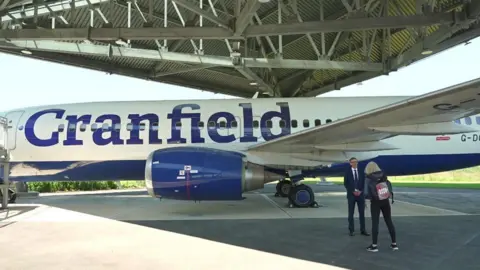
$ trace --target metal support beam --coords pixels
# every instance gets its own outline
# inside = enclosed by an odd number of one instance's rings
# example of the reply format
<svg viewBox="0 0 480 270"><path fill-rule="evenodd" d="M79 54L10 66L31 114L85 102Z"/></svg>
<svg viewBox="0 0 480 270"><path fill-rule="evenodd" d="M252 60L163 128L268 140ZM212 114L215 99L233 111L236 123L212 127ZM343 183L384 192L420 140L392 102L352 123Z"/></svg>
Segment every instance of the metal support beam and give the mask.
<svg viewBox="0 0 480 270"><path fill-rule="evenodd" d="M31 18L35 17L35 9L37 9L37 16L41 16L46 14L50 14L50 12L58 12L67 10L71 9L71 5L72 1L70 0L63 0L65 1L56 2L40 6L31 7L20 10L9 12L9 15L4 15L6 16L1 17L1 21L4 22L15 20ZM93 5L97 5L110 2L110 0L81 0L79 1L74 1L75 8L80 8L87 7Z"/></svg>
<svg viewBox="0 0 480 270"><path fill-rule="evenodd" d="M246 0L248 1L242 10L240 12L241 5L241 1L237 1L236 9L235 11L237 15L235 25L235 35L241 35L249 23L253 23L253 17L256 13L260 6L259 0ZM278 92L267 82L264 81L264 80L248 67L240 64L241 65L234 65L234 68L241 74L250 81L251 85L261 89L269 95L275 97L273 96L278 96ZM231 57L240 52L234 51L230 45L228 40L224 39L229 50ZM267 56L260 38L256 37L257 41L261 45L261 50L265 58ZM245 42L244 48L248 48L247 46L247 42ZM237 43L238 47L237 50L239 50L239 43ZM268 69L272 72L271 68Z"/></svg>
<svg viewBox="0 0 480 270"><path fill-rule="evenodd" d="M130 68L119 65L114 65L97 60L85 59L80 56L70 55L65 55L60 58L52 52L36 52L33 54L27 57L30 58L73 66L104 72L108 74L114 74L146 80L152 81L150 74L147 70ZM197 81L187 80L174 76L167 77L159 77L162 78L155 81L204 91L247 98L251 98L255 92L255 90L250 88L247 81L245 83L245 87L241 89L236 89L227 87L202 80L195 80ZM9 50L5 50L0 47L0 52L19 56L22 53Z"/></svg>
<svg viewBox="0 0 480 270"><path fill-rule="evenodd" d="M256 83L257 87L261 89L271 96L273 97L278 96L277 92L267 83L254 72L249 68L244 66L235 66L236 70L244 76L252 81L252 83Z"/></svg>
<svg viewBox="0 0 480 270"><path fill-rule="evenodd" d="M410 64L410 61L414 60L418 60L418 58L424 58L421 53L426 49L433 50L437 47L437 45L451 36L455 33L463 29L469 28L470 24L476 21L473 19L469 19L457 25L452 27L444 26L440 27L438 30L427 37L424 40L414 44L411 48L402 54L396 57L394 61L392 61L392 69L397 69L405 65ZM480 13L480 9L476 12Z"/></svg>
<svg viewBox="0 0 480 270"><path fill-rule="evenodd" d="M0 117L0 132L3 132L2 136L4 140L3 145L0 145L0 176L3 180L3 183L0 184L2 194L1 209L5 209L8 207L9 195L9 174L10 170L9 165L9 148L8 144L9 140L8 135L8 119L4 117Z"/></svg>
<svg viewBox="0 0 480 270"><path fill-rule="evenodd" d="M321 37L322 53L319 51L311 35L310 34L306 34L307 37L311 45L313 50L317 56L318 59L322 59L324 57L325 53L325 47L324 49L325 43L325 33L321 32ZM293 10L293 12L297 18L297 20L301 23L303 23L303 20L298 9L298 5L297 0L290 0L290 5ZM320 20L322 21L324 20L323 9L323 0L320 0Z"/></svg>
<svg viewBox="0 0 480 270"><path fill-rule="evenodd" d="M0 39L21 40L67 40L71 41L76 40L78 41L87 39L99 41L115 41L119 39L128 40L143 40L166 39L170 40L181 39L223 39L231 36L232 32L223 28L213 27L172 27L168 28L82 28L46 29L28 29L6 30L0 30Z"/></svg>
<svg viewBox="0 0 480 270"><path fill-rule="evenodd" d="M260 88L272 96L276 96L276 93L272 87L267 83L263 80L249 68L243 65L235 65L234 68L241 74L246 78L252 82L250 83L255 83ZM217 18L219 16L218 15L214 6L214 3L210 0L208 0L213 13ZM225 43L228 49L230 54L232 55L233 51L232 47L229 42L228 39L224 39ZM200 25L201 23L201 16L200 18Z"/></svg>
<svg viewBox="0 0 480 270"><path fill-rule="evenodd" d="M444 25L449 25L456 22L456 18L461 18L461 16L456 16L456 13L435 13L437 14L404 16L399 16L372 18L360 18L340 20L319 21L298 23L293 23L277 25L277 24L250 26L245 30L245 36L250 37L258 36L287 35L308 34L326 32L335 32L365 30L391 28L407 28L412 27L433 25L437 24ZM464 15L466 13L459 13Z"/></svg>
<svg viewBox="0 0 480 270"><path fill-rule="evenodd" d="M3 180L3 184L1 185L0 185L2 192L2 196L1 209L5 209L8 208L9 194L9 187L10 183L9 178L9 169L10 171L9 164L10 166L9 161L8 152L4 152L7 154L5 158L0 159L0 166L2 166L3 176L2 175Z"/></svg>
<svg viewBox="0 0 480 270"><path fill-rule="evenodd" d="M240 63L234 65L232 59L229 57L180 53L141 49L98 45L79 43L68 43L52 41L10 41L10 43L20 49L25 48L35 50L74 54L119 57L171 61L195 64L203 64L238 68L242 66L252 68L269 68L292 69L331 69L352 70L381 71L383 66L379 63L342 62L323 60L304 60L282 59L250 58L242 58Z"/></svg>
<svg viewBox="0 0 480 270"><path fill-rule="evenodd" d="M242 35L246 28L250 23L251 19L259 8L260 8L261 4L258 0L247 0L247 2L236 19L235 26L235 35Z"/></svg>
<svg viewBox="0 0 480 270"><path fill-rule="evenodd" d="M10 2L10 0L3 0L1 4L0 5L0 10L3 10L6 6L7 8L7 6Z"/></svg>
<svg viewBox="0 0 480 270"><path fill-rule="evenodd" d="M188 67L184 69L177 69L179 70L165 72L157 73L156 73L152 76L156 78L159 77L173 75L177 74L186 73L194 71L202 70L215 67L215 65L197 65L189 67Z"/></svg>
<svg viewBox="0 0 480 270"><path fill-rule="evenodd" d="M173 42L171 46L168 49L168 50L173 52L178 50L185 42L187 40L178 40L174 42ZM208 0L209 2L210 8L214 14L215 16L217 13L215 9L214 6L218 0L215 0L215 2L212 2L212 0ZM200 20L200 16L196 16L196 14L192 14L193 16L189 19L192 20L196 18L197 18L194 23L195 26L199 24ZM210 10L207 7L206 11ZM168 1L165 1L165 3L168 3Z"/></svg>
<svg viewBox="0 0 480 270"><path fill-rule="evenodd" d="M277 92L281 94L281 88L279 88L278 79L276 75L276 73L270 66L268 69L272 78L273 83L278 87L276 92L275 89L271 89L271 91L274 95ZM261 38L259 37L257 37L255 38L260 47L260 50L264 58L268 58L268 55L263 42ZM251 21L251 24L254 24L253 16L250 21ZM269 37L267 37L267 40L269 40Z"/></svg>
<svg viewBox="0 0 480 270"><path fill-rule="evenodd" d="M382 70L382 64L380 63L349 62L345 62L325 60L305 60L283 59L276 59L254 58L244 58L243 61L245 66L259 68L266 68L268 67L286 69L311 69L315 70L320 69L326 69L349 70L353 71L355 70L374 71L378 71Z"/></svg>
<svg viewBox="0 0 480 270"><path fill-rule="evenodd" d="M211 21L224 28L229 29L228 22L227 22L216 16L202 9L190 2L188 2L184 0L172 0L170 1L174 2L179 5Z"/></svg>
<svg viewBox="0 0 480 270"><path fill-rule="evenodd" d="M460 25L453 28L449 27L445 27L438 30L430 36L425 39L426 44L430 44L429 49L433 50L436 54L458 44L480 36L480 25L468 31L452 38L452 40L444 41L456 32L467 26ZM336 82L326 85L308 92L302 95L308 97L314 97L327 92L340 89L344 87L382 75L382 72L359 72ZM417 61L432 55L422 55L421 51L423 47L420 42L413 46L402 55L393 60L391 68L395 70L402 66L410 64L413 61ZM433 45L433 40L438 43L434 44Z"/></svg>
<svg viewBox="0 0 480 270"><path fill-rule="evenodd" d="M42 51L73 54L84 55L106 56L155 60L162 61L175 61L184 63L199 64L205 64L219 66L233 67L233 63L229 57L217 56L206 56L194 54L190 54L141 49L122 47L97 45L81 43L70 43L51 41L11 41L11 43L20 48L25 48Z"/></svg>
<svg viewBox="0 0 480 270"><path fill-rule="evenodd" d="M131 40L178 39L243 39L243 37L235 36L233 32L223 28L215 27L174 27L170 28L75 28L50 30L46 29L34 29L0 30L0 38L23 40L83 40L88 39L102 41L113 41L118 39ZM248 26L245 32L245 37L251 37L277 35L289 35L313 33L351 31L365 29L374 29L412 27L424 25L440 24L449 25L457 21L461 17L451 13L443 13L439 14L389 17L377 18L361 18L315 22L292 23L277 25L260 25Z"/></svg>
<svg viewBox="0 0 480 270"><path fill-rule="evenodd" d="M0 5L0 10L5 8L6 9L7 9L24 5L28 4L32 2L32 0L4 0L1 6Z"/></svg>
<svg viewBox="0 0 480 270"><path fill-rule="evenodd" d="M332 83L307 92L301 96L310 97L314 97L319 95L325 93L336 90L340 90L343 87L345 87L359 82L368 80L378 76L382 74L381 72L361 72L357 74L351 74L345 78L341 80Z"/></svg>
<svg viewBox="0 0 480 270"><path fill-rule="evenodd" d="M108 0L63 0L61 1L51 2L39 5L35 5L24 8L16 8L13 10L9 11L7 15L1 14L1 22L8 22L13 21L15 24L17 20L35 18L48 14L68 11L72 11L72 18L76 18L76 13L77 9L89 7L96 7L110 3L122 7L127 8L128 5L126 0L118 0L114 1ZM151 19L153 17L164 20L165 14L151 11L144 7L139 5L140 10L144 14L148 14ZM180 26L181 22L173 18L169 17L168 22L173 25Z"/></svg>

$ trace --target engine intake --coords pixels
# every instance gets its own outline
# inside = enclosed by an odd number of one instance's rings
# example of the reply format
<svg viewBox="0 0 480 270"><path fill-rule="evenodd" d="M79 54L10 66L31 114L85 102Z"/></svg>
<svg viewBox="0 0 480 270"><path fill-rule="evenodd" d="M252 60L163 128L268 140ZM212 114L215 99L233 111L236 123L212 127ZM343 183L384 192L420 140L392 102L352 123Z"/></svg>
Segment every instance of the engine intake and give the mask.
<svg viewBox="0 0 480 270"><path fill-rule="evenodd" d="M174 147L154 151L148 156L145 171L145 180L148 193L152 197L182 200L243 200L242 193L263 188L265 183L279 180L282 175L267 171L263 166L249 162L243 154L229 151L198 147Z"/></svg>

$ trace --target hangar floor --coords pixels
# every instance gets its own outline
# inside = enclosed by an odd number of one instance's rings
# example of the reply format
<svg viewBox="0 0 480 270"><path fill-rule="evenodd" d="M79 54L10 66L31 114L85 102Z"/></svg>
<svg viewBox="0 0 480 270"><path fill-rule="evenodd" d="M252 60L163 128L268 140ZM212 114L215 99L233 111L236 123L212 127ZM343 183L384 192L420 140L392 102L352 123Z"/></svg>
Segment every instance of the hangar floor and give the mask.
<svg viewBox="0 0 480 270"><path fill-rule="evenodd" d="M198 203L154 200L141 191L123 191L57 194L46 194L37 199L21 199L6 212L0 213L0 263L3 269L118 269L130 269L156 266L165 269L289 269L300 266L304 269L452 269L477 269L480 259L476 254L480 254L480 191L436 190L398 188L393 208L394 220L398 233L399 251L393 252L388 249L389 239L384 223L380 225L380 252L375 254L367 253L364 248L370 243L370 238L358 235L350 237L347 233L345 194L339 186L315 186L319 202L323 207L312 209L287 209L285 199L273 197L273 186L268 186L263 191L247 194L247 200L239 202ZM370 228L369 210L366 209L367 228Z"/></svg>

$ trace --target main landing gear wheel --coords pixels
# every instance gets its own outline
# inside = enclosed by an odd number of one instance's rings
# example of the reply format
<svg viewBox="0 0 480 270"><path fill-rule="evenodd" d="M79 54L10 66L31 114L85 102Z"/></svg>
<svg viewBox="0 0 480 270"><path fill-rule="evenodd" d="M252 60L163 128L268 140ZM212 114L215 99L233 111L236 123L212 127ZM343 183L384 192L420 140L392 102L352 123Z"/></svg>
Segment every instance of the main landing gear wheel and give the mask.
<svg viewBox="0 0 480 270"><path fill-rule="evenodd" d="M291 208L295 207L302 208L311 207L316 208L320 206L318 204L315 200L315 195L313 191L309 186L302 184L301 185L295 186L291 188L288 197L289 201L288 206Z"/></svg>
<svg viewBox="0 0 480 270"><path fill-rule="evenodd" d="M292 183L290 181L286 180L282 180L278 182L276 186L276 190L275 197L288 197L289 194L292 187Z"/></svg>

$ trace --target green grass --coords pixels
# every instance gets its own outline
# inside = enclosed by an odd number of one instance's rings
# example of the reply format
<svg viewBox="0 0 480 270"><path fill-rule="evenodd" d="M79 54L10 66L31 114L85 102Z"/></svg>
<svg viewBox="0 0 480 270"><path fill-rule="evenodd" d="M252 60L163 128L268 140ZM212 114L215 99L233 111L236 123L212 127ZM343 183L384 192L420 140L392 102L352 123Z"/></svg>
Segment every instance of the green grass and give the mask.
<svg viewBox="0 0 480 270"><path fill-rule="evenodd" d="M399 187L435 188L466 189L480 189L480 166L471 168L447 172L423 175L395 177L388 177L394 186ZM144 181L131 181L125 180L123 181L99 181L77 182L50 182L28 183L29 190L41 192L54 192L77 191L109 190L114 189L122 189L145 188ZM343 185L343 178L328 178L326 180L335 184ZM319 181L318 179L307 179L303 181L306 184L313 184Z"/></svg>
<svg viewBox="0 0 480 270"><path fill-rule="evenodd" d="M108 190L117 189L125 189L144 188L145 186L144 181L84 181L78 182L37 182L27 183L28 187L30 191L35 191L43 193L48 192L57 192L80 191Z"/></svg>
<svg viewBox="0 0 480 270"><path fill-rule="evenodd" d="M461 189L480 189L480 167L473 167L471 168L463 169L454 171L431 174L409 176L389 177L389 180L392 182L393 186L402 187L429 188L438 188ZM343 185L343 178L327 178L327 182L333 182L334 184ZM303 181L305 184L318 182L320 180L314 179L307 179Z"/></svg>

